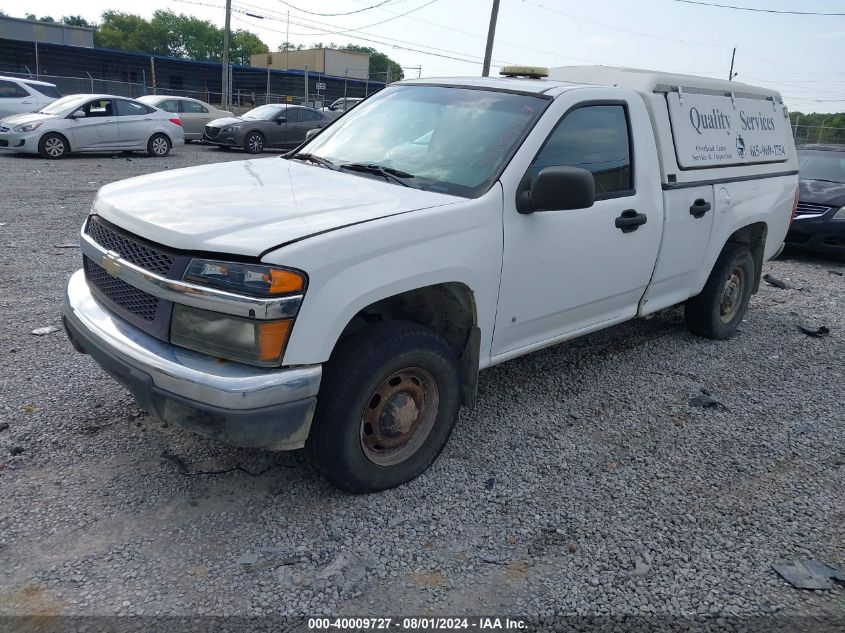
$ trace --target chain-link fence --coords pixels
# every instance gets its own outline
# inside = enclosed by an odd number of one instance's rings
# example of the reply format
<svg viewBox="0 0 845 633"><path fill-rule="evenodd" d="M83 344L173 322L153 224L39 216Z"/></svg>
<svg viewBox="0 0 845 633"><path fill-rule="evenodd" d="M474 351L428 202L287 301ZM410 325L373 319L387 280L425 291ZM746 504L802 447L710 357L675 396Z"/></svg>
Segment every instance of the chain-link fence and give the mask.
<svg viewBox="0 0 845 633"><path fill-rule="evenodd" d="M194 98L216 105L221 104L221 92L208 90L182 90L165 87L154 87L148 83L128 82L99 78L91 76L81 77L49 75L41 74L36 80L54 83L61 94L108 94L133 98L151 94L182 96ZM300 105L306 103L304 84L304 80L300 78L299 84L303 86L300 90L287 92L259 90L238 87L235 83L231 93L230 105L235 108L248 108L269 103L289 103ZM350 86L344 81L335 81L330 87L323 79L316 77L309 80L308 104L318 108L328 104L341 97L366 97L373 91L382 88L381 84L373 82L373 90L369 89L369 82L363 83L363 91L360 85ZM0 74L29 79L36 79L36 75L23 72L7 71L0 69ZM280 82L278 77L271 77L271 81L266 84L272 87L292 88L295 86L279 86Z"/></svg>
<svg viewBox="0 0 845 633"><path fill-rule="evenodd" d="M820 126L809 126L795 125L793 128L793 134L796 145L807 144L840 144L845 145L845 128Z"/></svg>

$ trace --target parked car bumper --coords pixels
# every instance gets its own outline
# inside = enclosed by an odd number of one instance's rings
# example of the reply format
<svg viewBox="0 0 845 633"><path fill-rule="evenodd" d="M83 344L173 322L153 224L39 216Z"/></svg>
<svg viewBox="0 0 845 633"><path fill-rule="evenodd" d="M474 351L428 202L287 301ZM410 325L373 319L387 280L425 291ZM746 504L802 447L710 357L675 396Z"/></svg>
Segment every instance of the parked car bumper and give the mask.
<svg viewBox="0 0 845 633"><path fill-rule="evenodd" d="M215 137L210 137L207 133L203 133L202 140L206 143L219 146L234 147L243 147L243 138L236 133L226 134L222 133Z"/></svg>
<svg viewBox="0 0 845 633"><path fill-rule="evenodd" d="M827 217L820 217L816 218L802 218L792 222L784 243L789 247L820 252L845 254L845 220L834 220Z"/></svg>
<svg viewBox="0 0 845 633"><path fill-rule="evenodd" d="M131 392L142 409L170 423L205 436L235 445L275 450L289 450L303 447L309 432L322 373L321 365L269 370L232 362L225 362L163 342L146 334L110 312L90 292L83 271L79 270L71 277L66 290L62 311L64 327L70 340L77 351L91 355L109 375Z"/></svg>
<svg viewBox="0 0 845 633"><path fill-rule="evenodd" d="M38 144L42 131L36 130L31 132L6 132L0 131L0 149L9 150L16 152L29 153L38 153Z"/></svg>

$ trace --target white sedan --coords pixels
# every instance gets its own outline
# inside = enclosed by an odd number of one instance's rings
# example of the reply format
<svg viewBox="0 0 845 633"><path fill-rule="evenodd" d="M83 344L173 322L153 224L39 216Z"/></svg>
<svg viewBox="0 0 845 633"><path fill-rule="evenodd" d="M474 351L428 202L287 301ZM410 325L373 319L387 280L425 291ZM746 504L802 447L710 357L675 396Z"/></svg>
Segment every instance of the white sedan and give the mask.
<svg viewBox="0 0 845 633"><path fill-rule="evenodd" d="M203 101L194 98L163 95L147 95L137 98L138 101L174 114L180 117L187 141L202 140L205 127L212 120L234 116L232 112L219 109Z"/></svg>
<svg viewBox="0 0 845 633"><path fill-rule="evenodd" d="M184 145L184 134L180 119L174 115L127 98L109 95L78 94L64 97L33 113L10 116L0 120L0 148L21 153L37 153L47 159L59 159L71 152L147 151L153 157L167 156L172 147Z"/></svg>

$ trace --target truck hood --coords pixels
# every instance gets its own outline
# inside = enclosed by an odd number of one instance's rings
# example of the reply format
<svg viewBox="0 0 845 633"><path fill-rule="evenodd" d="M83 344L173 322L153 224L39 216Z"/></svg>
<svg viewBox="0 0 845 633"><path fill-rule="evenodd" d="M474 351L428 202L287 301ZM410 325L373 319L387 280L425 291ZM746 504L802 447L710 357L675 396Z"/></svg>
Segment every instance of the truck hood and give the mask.
<svg viewBox="0 0 845 633"><path fill-rule="evenodd" d="M151 174L106 185L99 191L92 211L123 229L152 241L177 249L257 256L277 246L328 231L401 213L460 202L463 198L405 187L380 180L275 157L213 164Z"/></svg>
<svg viewBox="0 0 845 633"><path fill-rule="evenodd" d="M845 183L803 179L799 181L800 190L799 195L800 201L810 203L831 206L845 206Z"/></svg>

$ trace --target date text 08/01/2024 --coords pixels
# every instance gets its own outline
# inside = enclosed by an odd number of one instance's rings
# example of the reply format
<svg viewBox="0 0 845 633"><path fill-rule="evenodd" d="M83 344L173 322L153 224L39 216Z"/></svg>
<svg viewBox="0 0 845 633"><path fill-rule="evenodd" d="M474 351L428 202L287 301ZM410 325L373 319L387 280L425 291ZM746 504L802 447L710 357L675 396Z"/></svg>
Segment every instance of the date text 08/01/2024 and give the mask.
<svg viewBox="0 0 845 633"><path fill-rule="evenodd" d="M505 617L476 617L472 618L460 617L456 618L442 617L408 617L400 618L378 617L351 617L347 618L308 618L308 630L318 631L341 630L401 630L414 631L479 630L524 630L526 626L524 620Z"/></svg>

